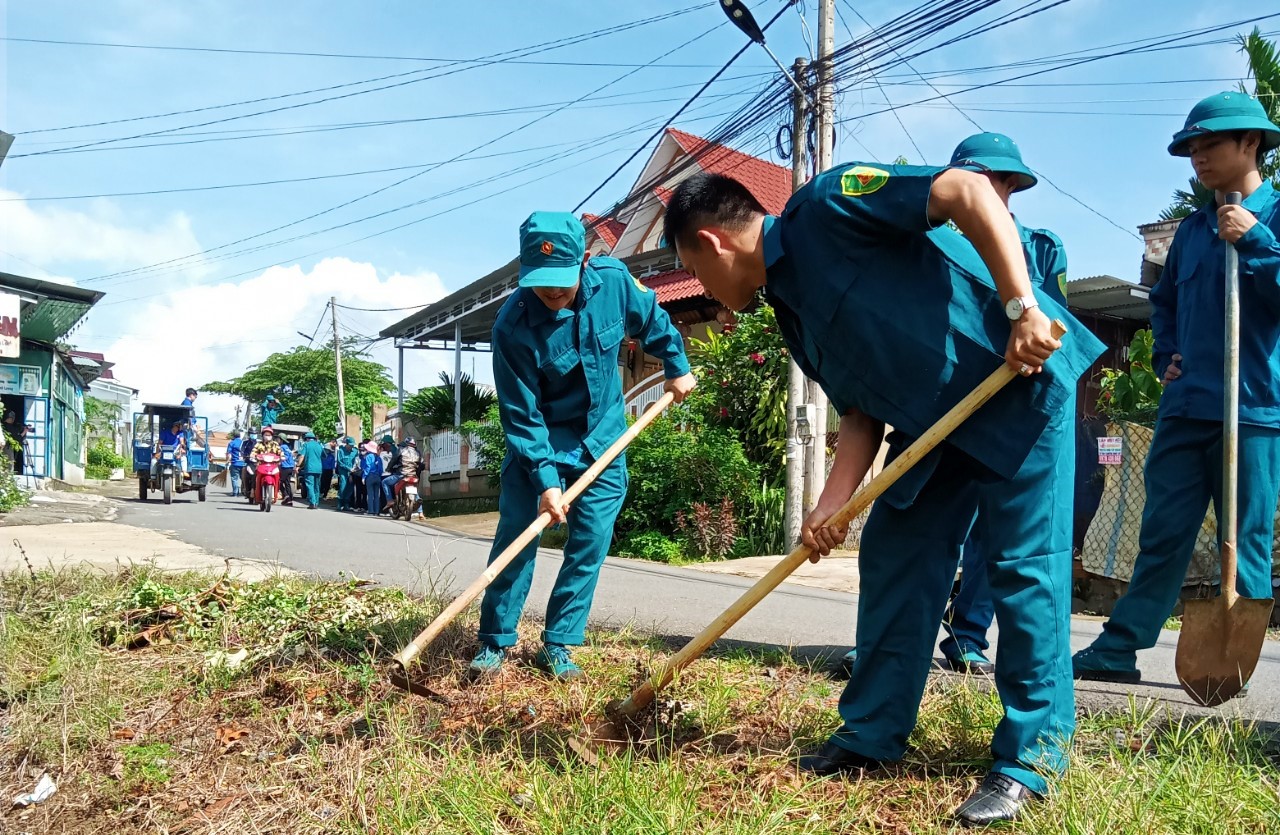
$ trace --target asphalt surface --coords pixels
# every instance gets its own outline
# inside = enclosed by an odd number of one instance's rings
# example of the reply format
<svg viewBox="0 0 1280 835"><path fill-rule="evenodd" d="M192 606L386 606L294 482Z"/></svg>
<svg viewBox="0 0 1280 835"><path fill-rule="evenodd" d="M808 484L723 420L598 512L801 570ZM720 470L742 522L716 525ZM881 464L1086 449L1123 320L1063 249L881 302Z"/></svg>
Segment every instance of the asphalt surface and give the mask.
<svg viewBox="0 0 1280 835"><path fill-rule="evenodd" d="M489 541L463 537L424 525L339 513L330 508L278 507L269 515L214 488L205 504L197 503L194 493L176 497L172 506L121 499L117 522L170 532L180 539L225 556L276 562L293 570L329 577L344 572L421 592L445 593L462 589L484 569L489 551ZM592 614L592 625L630 628L676 637L694 636L751 585L750 580L610 556L602 571ZM785 647L802 655L840 655L853 639L857 595L783 584L733 627L725 638L738 642ZM1185 711L1280 722L1280 642L1267 641L1248 696L1207 712L1189 700L1175 681L1173 662L1178 633L1165 630L1157 646L1138 655L1145 682L1131 686L1077 682L1077 701L1085 708L1124 703L1131 696L1159 699L1177 715ZM556 551L541 551L526 613L540 617L561 559ZM1087 646L1100 631L1099 619L1077 617L1072 620L1072 649Z"/></svg>

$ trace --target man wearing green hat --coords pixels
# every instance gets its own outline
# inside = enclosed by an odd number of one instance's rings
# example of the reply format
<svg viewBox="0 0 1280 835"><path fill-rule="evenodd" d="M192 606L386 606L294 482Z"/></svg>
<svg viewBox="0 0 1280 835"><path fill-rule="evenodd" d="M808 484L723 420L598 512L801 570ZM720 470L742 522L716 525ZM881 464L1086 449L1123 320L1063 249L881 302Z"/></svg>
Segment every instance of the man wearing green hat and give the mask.
<svg viewBox="0 0 1280 835"><path fill-rule="evenodd" d="M337 511L351 511L355 509L355 497L352 471L358 467L359 454L352 436L346 436L335 454L335 473L337 484Z"/></svg>
<svg viewBox="0 0 1280 835"><path fill-rule="evenodd" d="M986 635L994 618L994 607L978 530L976 523L958 555L962 572L960 587L943 617L943 628L946 635L939 646L945 663L952 671L985 674L994 673L994 666L986 655L989 645ZM1018 146L1010 137L998 133L984 132L967 137L955 149L949 166L984 174L1007 209L1011 195L1032 188L1039 179L1025 164ZM1065 249L1060 239L1048 230L1025 227L1015 219L1032 283L1061 306L1066 307L1066 281L1067 265ZM852 648L842 659L842 669L850 674L858 651ZM1074 436L1066 441L1074 449Z"/></svg>
<svg viewBox="0 0 1280 835"><path fill-rule="evenodd" d="M1155 371L1166 383L1145 471L1146 500L1140 532L1139 551L1130 584L1092 645L1073 656L1074 675L1079 679L1128 682L1141 680L1135 652L1153 646L1178 597L1209 502L1220 512L1223 442L1225 279L1225 246L1234 245L1239 257L1240 354L1237 589L1243 598L1272 598L1271 572L1274 516L1280 491L1280 241L1280 196L1258 171L1265 154L1280 145L1280 128L1270 122L1261 104L1244 93L1224 91L1197 103L1167 149L1174 156L1189 157L1198 180L1215 193L1215 201L1180 222L1160 278L1151 292ZM1233 191L1245 196L1241 206L1225 205L1224 196Z"/></svg>
<svg viewBox="0 0 1280 835"><path fill-rule="evenodd" d="M627 488L626 456L616 458L570 508L563 506L562 489L575 481L626 429L618 361L619 348L626 337L638 338L645 352L663 362L667 388L679 402L695 387L680 334L658 304L655 293L631 276L622 261L585 254L585 228L571 213L534 212L520 228L520 285L500 309L492 334L494 380L508 451L501 472L500 520L490 559L500 553L544 511L569 528L562 564L549 599L537 664L559 680L581 676L567 648L582 643L597 580ZM529 545L489 586L482 601L479 635L481 647L470 667L477 676L496 672L517 640L517 625L531 584L537 541Z"/></svg>
<svg viewBox="0 0 1280 835"><path fill-rule="evenodd" d="M320 481L323 469L324 446L318 441L313 431L307 431L304 436L304 442L299 451L300 460L299 465L303 473L305 499L308 505L308 509L316 509L320 503Z"/></svg>

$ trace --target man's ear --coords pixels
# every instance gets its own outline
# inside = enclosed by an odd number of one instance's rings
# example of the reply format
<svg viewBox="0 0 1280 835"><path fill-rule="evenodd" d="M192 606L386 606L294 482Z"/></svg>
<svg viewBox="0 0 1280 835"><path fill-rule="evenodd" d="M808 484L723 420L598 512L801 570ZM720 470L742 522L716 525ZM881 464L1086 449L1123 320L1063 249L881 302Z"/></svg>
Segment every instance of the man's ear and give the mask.
<svg viewBox="0 0 1280 835"><path fill-rule="evenodd" d="M718 256L724 254L726 247L723 233L719 229L705 228L698 229L695 236L699 247L708 247L712 253Z"/></svg>

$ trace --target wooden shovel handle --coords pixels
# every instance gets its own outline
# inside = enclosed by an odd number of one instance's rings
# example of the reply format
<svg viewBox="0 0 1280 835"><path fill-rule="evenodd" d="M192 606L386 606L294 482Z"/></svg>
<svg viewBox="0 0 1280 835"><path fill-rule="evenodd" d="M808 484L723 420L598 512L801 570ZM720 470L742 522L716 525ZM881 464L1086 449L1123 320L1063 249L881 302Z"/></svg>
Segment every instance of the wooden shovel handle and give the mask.
<svg viewBox="0 0 1280 835"><path fill-rule="evenodd" d="M1238 254L1234 244L1228 243L1225 248L1224 398L1223 415L1223 485L1219 529L1221 572L1221 592L1228 607L1233 606L1238 596L1236 589L1237 572L1236 547L1238 536L1238 468L1239 446L1240 329L1239 280ZM1242 200L1241 192L1229 192L1224 199L1224 205L1240 205Z"/></svg>
<svg viewBox="0 0 1280 835"><path fill-rule="evenodd" d="M842 526L854 519L914 465L946 438L950 433L1018 375L1007 363L1003 364L946 413L866 485L855 493L844 506L827 520L826 526ZM658 691L670 683L676 673L698 658L740 619L806 561L813 553L809 547L801 545L752 586L725 611L666 663L662 670L640 685L617 710L623 716L634 716L650 704ZM1060 338L1066 334L1066 326L1055 319L1052 324L1054 338Z"/></svg>
<svg viewBox="0 0 1280 835"><path fill-rule="evenodd" d="M481 594L518 554L551 523L550 513L542 512L532 524L495 559L488 565L485 571L456 598L417 636L393 658L402 668L406 668L420 652L439 636L442 631ZM667 391L637 419L562 495L563 505L569 505L585 491L594 481L626 448L642 430L673 402L674 394Z"/></svg>

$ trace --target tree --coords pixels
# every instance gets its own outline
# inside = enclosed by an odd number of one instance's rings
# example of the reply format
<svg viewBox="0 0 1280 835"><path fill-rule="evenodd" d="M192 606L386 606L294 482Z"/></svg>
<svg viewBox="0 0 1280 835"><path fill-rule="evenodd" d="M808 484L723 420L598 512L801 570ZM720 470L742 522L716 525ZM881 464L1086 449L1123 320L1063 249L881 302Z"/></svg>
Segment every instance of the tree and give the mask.
<svg viewBox="0 0 1280 835"><path fill-rule="evenodd" d="M446 371L439 374L441 385L421 389L404 403L405 412L425 427L436 428L453 428L455 424L455 386L452 378ZM463 422L483 420L492 405L496 405L496 395L490 387L477 385L468 374L463 373L458 377L461 391L461 417Z"/></svg>
<svg viewBox="0 0 1280 835"><path fill-rule="evenodd" d="M1248 58L1248 71L1254 82L1253 96L1259 100L1273 123L1280 124L1280 57L1276 43L1265 38L1257 27L1248 36L1238 36L1237 43ZM1159 214L1162 221L1185 218L1213 201L1215 194L1193 178L1189 182L1189 190L1174 191L1173 202ZM1269 179L1275 187L1280 188L1280 154L1272 152L1264 158L1260 171L1264 179ZM1239 91L1249 92L1242 83Z"/></svg>
<svg viewBox="0 0 1280 835"><path fill-rule="evenodd" d="M268 394L275 393L285 408L282 420L288 423L308 425L328 433L338 420L338 398L333 345L331 340L326 347L313 349L299 346L290 351L272 354L262 362L247 369L243 375L226 381L206 383L200 387L202 391L235 395L259 404ZM360 340L349 337L343 341L342 362L346 406L348 413L370 415L374 404L390 405L391 399L388 395L394 385L386 367L371 359L366 351L356 347Z"/></svg>
<svg viewBox="0 0 1280 835"><path fill-rule="evenodd" d="M83 426L86 434L101 434L112 432L122 415L122 409L120 405L91 396L87 394L84 398L84 405L85 417Z"/></svg>

